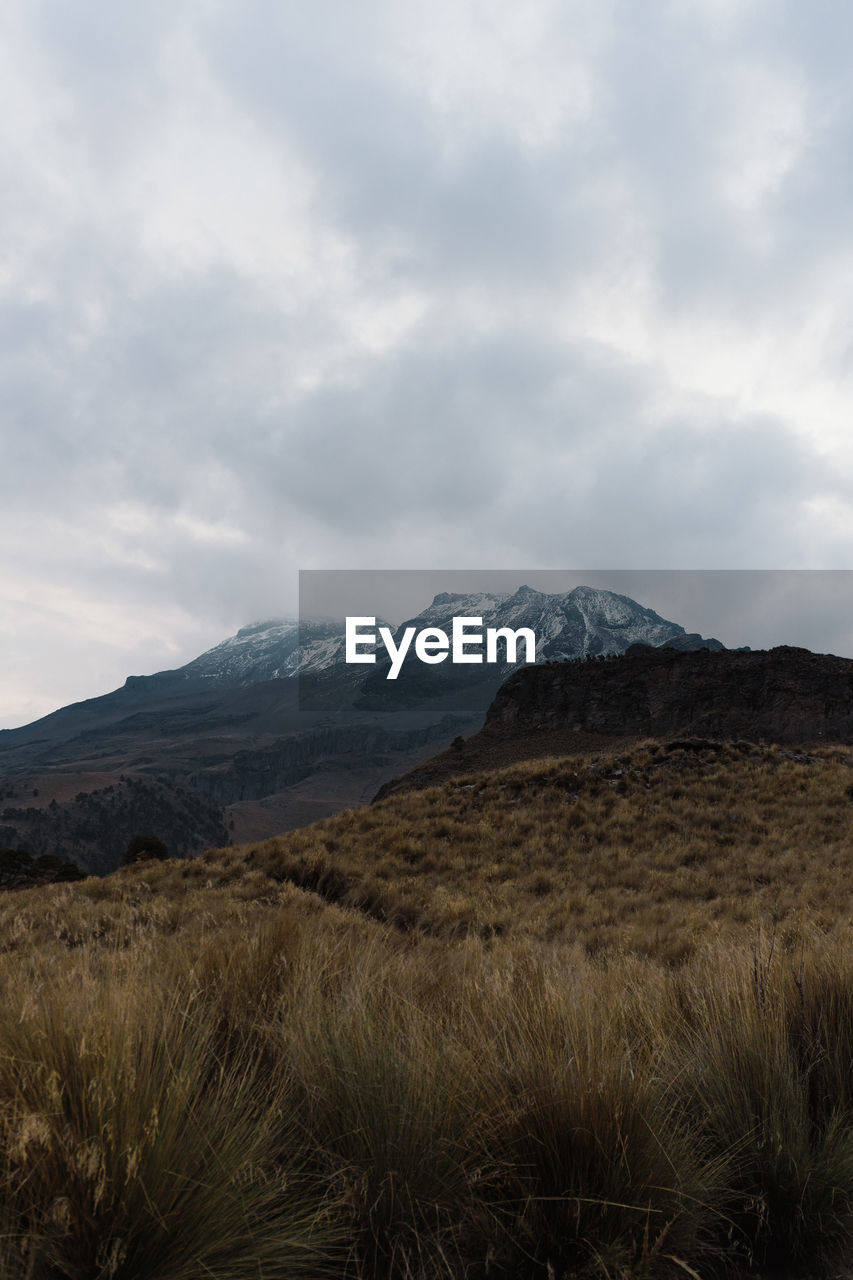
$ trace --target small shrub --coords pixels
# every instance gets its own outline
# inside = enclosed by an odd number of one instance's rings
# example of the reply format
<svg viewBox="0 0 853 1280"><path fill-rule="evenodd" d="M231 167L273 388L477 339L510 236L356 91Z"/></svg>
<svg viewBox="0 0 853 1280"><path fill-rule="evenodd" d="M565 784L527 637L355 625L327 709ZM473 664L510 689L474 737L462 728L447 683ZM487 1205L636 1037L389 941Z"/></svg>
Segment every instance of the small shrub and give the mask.
<svg viewBox="0 0 853 1280"><path fill-rule="evenodd" d="M151 835L140 835L131 838L124 856L124 865L131 865L139 861L154 860L168 860L169 854L167 847L158 837Z"/></svg>

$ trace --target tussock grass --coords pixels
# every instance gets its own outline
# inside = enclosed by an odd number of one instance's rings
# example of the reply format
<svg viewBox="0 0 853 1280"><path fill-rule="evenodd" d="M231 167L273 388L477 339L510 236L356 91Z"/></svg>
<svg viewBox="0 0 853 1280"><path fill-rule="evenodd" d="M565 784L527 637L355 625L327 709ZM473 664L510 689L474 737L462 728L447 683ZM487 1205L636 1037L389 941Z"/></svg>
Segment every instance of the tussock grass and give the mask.
<svg viewBox="0 0 853 1280"><path fill-rule="evenodd" d="M196 861L129 868L108 878L0 897L0 1271L14 1280L175 1280L342 1276L348 1280L548 1280L675 1277L840 1276L853 1258L853 952L849 944L849 767L845 754L826 750L804 760L768 749L663 754L651 744L617 760L540 762L403 797L246 850L212 850Z"/></svg>
<svg viewBox="0 0 853 1280"><path fill-rule="evenodd" d="M481 1211L477 1183L481 1174L484 1114L466 1051L455 1034L437 1023L424 1006L411 1006L384 983L368 993L358 980L343 1000L333 1000L330 1007L315 1006L294 1037L292 1025L284 1029L284 1039L302 1094L301 1112L307 1141L331 1183L345 1189L353 1231L368 1274L462 1275L472 1221Z"/></svg>
<svg viewBox="0 0 853 1280"><path fill-rule="evenodd" d="M790 937L802 926L845 927L853 915L853 757L845 750L826 748L810 754L745 744L698 751L668 751L650 742L618 756L525 762L496 772L464 775L432 789L403 794L243 851L251 866L403 928L414 928L447 938L474 934L485 939L513 935L582 945L591 955L603 950L632 950L678 964L706 939L733 940L754 928L758 919L777 920Z"/></svg>
<svg viewBox="0 0 853 1280"><path fill-rule="evenodd" d="M688 1113L701 1116L701 1129L711 1148L728 1159L731 1194L730 1211L757 1262L774 1267L824 1265L849 1255L853 1241L853 958L849 951L836 955L818 947L774 960L771 941L762 952L758 937L752 953L729 961L713 983L705 982L699 969L684 975L683 1006L671 1054L673 1075Z"/></svg>
<svg viewBox="0 0 853 1280"><path fill-rule="evenodd" d="M280 1076L271 1090L249 1055L238 1051L224 1061L214 1050L214 1023L192 997L163 987L92 979L81 965L74 983L48 978L32 988L20 1013L7 1009L0 1025L0 1088L3 1153L0 1184L7 1230L5 1252L27 1276L167 1277L172 1280L201 1276L315 1276L322 1272L323 1251L334 1244L329 1231L325 1242L315 1187L308 1187L296 1161L281 1158L283 1145L292 1146L292 1104Z"/></svg>

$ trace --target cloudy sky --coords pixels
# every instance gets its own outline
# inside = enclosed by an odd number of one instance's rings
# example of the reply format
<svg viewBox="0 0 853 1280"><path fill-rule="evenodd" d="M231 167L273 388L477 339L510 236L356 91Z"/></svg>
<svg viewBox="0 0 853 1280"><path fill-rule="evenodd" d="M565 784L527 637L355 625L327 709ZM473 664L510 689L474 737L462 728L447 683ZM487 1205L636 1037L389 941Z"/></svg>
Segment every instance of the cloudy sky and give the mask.
<svg viewBox="0 0 853 1280"><path fill-rule="evenodd" d="M853 81L849 78L853 9L834 0L553 0L311 0L151 0L135 7L96 0L5 0L0 22L0 725L20 724L61 704L115 687L128 675L180 664L251 619L295 611L298 568L850 568L853 563Z"/></svg>

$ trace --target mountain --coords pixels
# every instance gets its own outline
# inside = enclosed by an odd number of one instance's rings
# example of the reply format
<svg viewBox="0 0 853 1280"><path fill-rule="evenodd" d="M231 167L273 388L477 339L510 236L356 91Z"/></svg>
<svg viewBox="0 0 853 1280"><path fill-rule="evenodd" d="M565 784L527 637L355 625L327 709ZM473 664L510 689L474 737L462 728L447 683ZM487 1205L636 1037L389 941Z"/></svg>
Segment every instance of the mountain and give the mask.
<svg viewBox="0 0 853 1280"><path fill-rule="evenodd" d="M397 628L397 638L409 626L449 629L454 616L481 617L485 627L532 628L537 638L537 661L569 659L587 655L622 653L630 644L639 642L655 646L687 642L688 647L723 648L721 642L685 632L684 628L625 596L597 588L579 586L566 593L545 593L524 585L513 593L438 593L429 607Z"/></svg>
<svg viewBox="0 0 853 1280"><path fill-rule="evenodd" d="M682 648L723 648L719 640L702 638L625 596L583 585L563 594L547 594L524 585L513 593L438 593L426 609L392 629L397 642L407 627L434 627L449 631L454 616L482 617L484 627L532 628L537 636L537 661L568 659L580 656L621 653L630 643L667 644ZM345 663L345 630L343 622L317 622L275 618L252 623L179 669L148 676L130 676L125 684L128 689L185 692L201 688L242 688L260 682L325 671ZM383 659L379 645L379 678L385 679L389 662ZM521 662L501 664L503 676ZM363 680L366 668L359 666L351 674ZM380 617L374 628L390 625Z"/></svg>
<svg viewBox="0 0 853 1280"><path fill-rule="evenodd" d="M702 638L625 596L583 585L563 594L549 594L523 586L513 593L438 593L426 609L392 629L397 642L407 627L435 627L450 631L453 616L482 617L484 627L532 628L537 636L537 661L558 660L581 656L619 653L634 642L683 648L723 648L719 640ZM124 695L158 696L221 689L238 689L262 682L327 671L345 664L345 629L343 621L311 621L274 618L253 622L182 667L144 676L130 675L122 689L105 697L120 703ZM377 679L385 680L389 664L378 645ZM367 670L361 665L350 671L352 678L363 682ZM521 662L501 664L501 678ZM375 628L390 625L381 618L376 618ZM414 665L410 655L405 665Z"/></svg>
<svg viewBox="0 0 853 1280"><path fill-rule="evenodd" d="M252 624L179 669L128 678L120 689L64 708L30 725L0 732L0 831L2 842L38 854L51 852L98 873L118 864L132 834L157 834L173 852L192 853L231 832L235 840L262 838L369 800L381 784L481 726L486 709L515 663L426 666L409 656L397 680L389 681L384 649L373 667L344 664L344 623L270 619ZM482 617L484 627L532 627L537 637L537 662L621 652L634 643L720 648L720 641L703 639L624 596L586 586L553 596L524 586L511 593L439 594L420 614L397 627L398 639L407 626L450 628L453 616Z"/></svg>
<svg viewBox="0 0 853 1280"><path fill-rule="evenodd" d="M641 642L657 646L686 636L685 629L625 596L588 586L579 586L566 593L545 593L524 585L514 593L465 595L443 593L435 597L430 607L404 625L436 626L445 628L453 616L482 616L485 626L518 628L523 626L532 628L537 638L537 661L562 660L581 656L620 653L631 643ZM700 641L710 648L723 648L718 640Z"/></svg>
<svg viewBox="0 0 853 1280"><path fill-rule="evenodd" d="M177 693L219 688L240 688L265 681L288 678L297 674L324 670L345 661L345 640L343 624L335 622L299 622L295 620L275 618L252 623L182 667L148 676L129 676L125 686L128 690Z"/></svg>
<svg viewBox="0 0 853 1280"><path fill-rule="evenodd" d="M513 593L438 594L429 607L400 625L394 635L398 645L406 629L437 628L450 633L453 616L481 618L483 628L508 629L530 628L536 636L536 663L621 653L632 644L672 645L682 649L723 649L721 642L694 634L625 596L584 585L565 593L545 593L524 585ZM396 681L388 681L389 660L378 661L363 682L357 706L374 710L420 705L440 696L477 696L484 709L508 675L524 663L524 649L521 645L514 662L504 660L495 665L455 665L425 666L409 654Z"/></svg>

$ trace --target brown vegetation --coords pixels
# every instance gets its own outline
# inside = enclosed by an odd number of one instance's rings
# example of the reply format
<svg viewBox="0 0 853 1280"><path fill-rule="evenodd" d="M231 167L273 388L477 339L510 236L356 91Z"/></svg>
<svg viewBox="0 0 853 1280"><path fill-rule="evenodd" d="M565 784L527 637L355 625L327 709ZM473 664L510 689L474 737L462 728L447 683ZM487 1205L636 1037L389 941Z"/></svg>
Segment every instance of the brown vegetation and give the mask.
<svg viewBox="0 0 853 1280"><path fill-rule="evenodd" d="M644 743L619 755L528 761L503 770L467 774L430 789L402 794L246 850L247 863L274 878L284 877L381 919L441 936L518 936L578 945L591 954L604 950L632 951L678 962L710 939L743 938L760 920L776 922L789 940L803 923L831 930L853 917L853 755L845 748L823 748L812 753L748 744Z"/></svg>
<svg viewBox="0 0 853 1280"><path fill-rule="evenodd" d="M140 863L104 879L5 894L0 901L0 1275L38 1280L192 1280L203 1277L557 1278L757 1275L837 1276L853 1248L853 952L850 946L850 765L846 751L796 752L739 746L665 749L651 742L617 758L536 762L388 801L254 847L211 851L192 862Z"/></svg>

